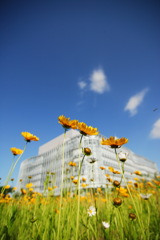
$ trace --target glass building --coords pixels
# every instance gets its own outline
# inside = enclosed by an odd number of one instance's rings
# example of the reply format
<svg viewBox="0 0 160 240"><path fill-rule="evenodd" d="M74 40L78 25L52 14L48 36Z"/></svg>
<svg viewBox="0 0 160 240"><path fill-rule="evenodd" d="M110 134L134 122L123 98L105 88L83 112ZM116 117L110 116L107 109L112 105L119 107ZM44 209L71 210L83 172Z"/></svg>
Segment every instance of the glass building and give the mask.
<svg viewBox="0 0 160 240"><path fill-rule="evenodd" d="M76 130L72 129L66 132L66 136L63 134L57 137L43 145L39 149L38 155L25 160L21 164L19 171L18 189L25 188L26 183L32 182L34 185L34 190L38 192L44 192L44 183L47 182L48 186L57 186L54 191L55 195L59 195L60 194L62 167L63 163L62 158L64 161L63 173L64 185L62 185L66 188L72 187L72 191L76 186L72 181L70 177L74 175L74 179L78 179L78 166L84 155L83 152L83 148L90 148L92 153L90 156L85 156L84 159L81 172L80 180L86 179L85 183L89 189L91 187L95 188L100 187L104 188L111 183L107 180L106 174L110 175L110 178L120 181L121 174L114 174L109 171L108 167L112 167L116 170L120 170L116 159L115 150L107 146L99 144L103 135L93 136L83 136L81 144L80 143L81 134ZM129 181L134 181L135 176L134 171L138 170L142 173L143 177L147 178L148 181L155 176L158 171L157 167L155 163L143 157L136 154L124 146L116 150L118 153L121 151L129 154L127 160L124 164L125 178ZM76 163L76 167L69 165L70 161ZM28 175L33 178L29 180ZM102 171L100 167L104 167Z"/></svg>

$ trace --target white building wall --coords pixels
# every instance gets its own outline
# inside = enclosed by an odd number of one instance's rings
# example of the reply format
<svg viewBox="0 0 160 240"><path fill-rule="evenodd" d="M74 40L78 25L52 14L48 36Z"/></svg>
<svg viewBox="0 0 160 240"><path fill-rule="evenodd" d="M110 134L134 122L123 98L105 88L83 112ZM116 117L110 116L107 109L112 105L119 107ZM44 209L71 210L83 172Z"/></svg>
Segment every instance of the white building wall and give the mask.
<svg viewBox="0 0 160 240"><path fill-rule="evenodd" d="M65 142L64 139L64 134L63 134L43 145L39 149L38 156L27 159L23 161L20 167L19 178L22 179L22 182L18 184L18 188L24 187L29 181L28 176L33 176L31 181L35 186L35 191L43 192L44 188L44 182L46 179L47 171L55 175L49 175L54 182L54 184L59 188L55 189L55 194L59 194L60 190L61 182L62 160L63 152L64 150L64 178L66 187L71 184L70 177L71 175L75 176L75 179L78 178L78 167L69 167L69 162L76 162L77 166L81 160L83 156L82 150L79 146L80 136L81 136L79 132L72 129L66 132ZM86 184L89 184L89 187L105 187L109 183L106 179L105 174L109 174L112 175L108 168L110 166L114 167L114 169L119 171L119 167L116 159L114 150L107 146L101 145L100 142L103 136L84 136L82 139L82 148L86 147L90 148L92 152L92 156L85 156L82 169L81 176L87 178ZM137 155L127 148L122 146L117 152L122 151L130 153L127 160L125 163L125 175L127 180L131 180L135 177L132 173L137 169L150 178L154 177L155 172L159 172L155 164L141 156ZM96 162L92 164L87 161L90 158L95 158ZM120 180L120 175L114 175L114 180ZM101 166L106 167L105 171L100 169ZM73 187L77 187L73 183L72 184ZM92 183L91 179L95 179Z"/></svg>

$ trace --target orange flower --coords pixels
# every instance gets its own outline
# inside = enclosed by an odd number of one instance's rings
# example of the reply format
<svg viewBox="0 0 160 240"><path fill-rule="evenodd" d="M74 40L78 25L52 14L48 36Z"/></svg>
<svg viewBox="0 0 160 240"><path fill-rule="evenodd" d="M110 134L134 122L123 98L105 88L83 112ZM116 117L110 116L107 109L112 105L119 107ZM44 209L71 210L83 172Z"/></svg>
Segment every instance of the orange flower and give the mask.
<svg viewBox="0 0 160 240"><path fill-rule="evenodd" d="M108 167L108 168L110 172L114 172L114 168L112 167Z"/></svg>
<svg viewBox="0 0 160 240"><path fill-rule="evenodd" d="M82 177L82 181L85 182L86 180L86 178Z"/></svg>
<svg viewBox="0 0 160 240"><path fill-rule="evenodd" d="M105 174L106 177L110 177L110 175L109 174Z"/></svg>
<svg viewBox="0 0 160 240"><path fill-rule="evenodd" d="M98 189L97 187L97 192L101 193L102 191L100 187Z"/></svg>
<svg viewBox="0 0 160 240"><path fill-rule="evenodd" d="M26 190L22 188L21 187L21 192L22 194L26 194Z"/></svg>
<svg viewBox="0 0 160 240"><path fill-rule="evenodd" d="M120 174L120 172L116 170L115 169L113 173L116 174Z"/></svg>
<svg viewBox="0 0 160 240"><path fill-rule="evenodd" d="M139 178L134 178L135 181L139 181Z"/></svg>
<svg viewBox="0 0 160 240"><path fill-rule="evenodd" d="M106 179L110 182L114 181L110 178L108 178Z"/></svg>
<svg viewBox="0 0 160 240"><path fill-rule="evenodd" d="M134 171L134 174L139 175L139 176L143 174L139 171Z"/></svg>
<svg viewBox="0 0 160 240"><path fill-rule="evenodd" d="M102 166L100 168L101 170L105 170L106 168Z"/></svg>
<svg viewBox="0 0 160 240"><path fill-rule="evenodd" d="M14 156L15 155L19 155L23 153L23 150L13 147L14 148L10 148L10 149Z"/></svg>
<svg viewBox="0 0 160 240"><path fill-rule="evenodd" d="M72 181L74 182L72 183L77 184L78 182L78 180L76 179Z"/></svg>
<svg viewBox="0 0 160 240"><path fill-rule="evenodd" d="M124 138L124 137L119 139L115 139L117 138L111 136L110 138L106 139L102 138L101 144L104 145L108 145L112 148L120 148L122 145L127 143L128 141L128 139Z"/></svg>
<svg viewBox="0 0 160 240"><path fill-rule="evenodd" d="M108 167L109 171L110 171L115 174L120 174L120 172L116 170L112 167Z"/></svg>
<svg viewBox="0 0 160 240"><path fill-rule="evenodd" d="M77 129L78 120L70 120L70 118L67 118L63 115L62 115L58 117L58 121L59 119L58 123L59 123L66 129L72 128L73 129Z"/></svg>
<svg viewBox="0 0 160 240"><path fill-rule="evenodd" d="M28 183L27 185L26 183L26 188L30 188L34 185L32 183Z"/></svg>
<svg viewBox="0 0 160 240"><path fill-rule="evenodd" d="M27 142L34 141L38 141L39 139L39 138L28 132L22 132L21 134L25 139Z"/></svg>
<svg viewBox="0 0 160 240"><path fill-rule="evenodd" d="M78 122L78 126L77 127L80 131L81 134L85 136L88 135L98 135L99 133L97 128L94 128L90 126L88 126L83 122Z"/></svg>
<svg viewBox="0 0 160 240"><path fill-rule="evenodd" d="M84 188L87 186L88 186L88 185L84 183L83 182L81 186Z"/></svg>
<svg viewBox="0 0 160 240"><path fill-rule="evenodd" d="M69 162L69 165L73 167L74 166L76 166L76 163L74 162Z"/></svg>

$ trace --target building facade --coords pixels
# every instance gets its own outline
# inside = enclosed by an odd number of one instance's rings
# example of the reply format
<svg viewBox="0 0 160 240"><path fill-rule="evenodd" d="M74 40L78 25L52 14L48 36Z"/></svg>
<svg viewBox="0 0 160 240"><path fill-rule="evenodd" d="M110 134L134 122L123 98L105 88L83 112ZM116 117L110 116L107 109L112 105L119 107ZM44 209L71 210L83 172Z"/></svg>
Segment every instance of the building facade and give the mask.
<svg viewBox="0 0 160 240"><path fill-rule="evenodd" d="M114 150L108 146L102 145L100 143L102 136L100 135L96 136L83 136L81 144L80 143L81 134L76 130L70 129L72 130L67 131L65 137L63 134L43 145L39 149L38 155L25 160L21 163L18 180L22 179L22 181L18 181L18 189L23 188L30 181L33 183L35 191L40 192L44 191L45 183L48 186L57 186L54 191L54 195L59 195L61 186L62 167L63 165L63 177L64 181L63 186L66 188L71 187L73 191L77 186L72 182L71 177L72 175L74 179L78 179L78 167L84 155L83 152L83 148L90 148L92 153L90 156L85 156L84 159L81 172L81 183L82 179L86 179L85 183L87 188L93 187L95 188L100 187L105 188L107 184L111 184L107 179L106 174L110 175L112 179L120 181L121 175L119 174L114 174L109 171L108 167L112 167L118 171L120 170L116 158ZM116 151L128 153L128 158L124 165L125 175L126 179L129 181L133 180L136 176L133 171L139 170L149 181L158 171L157 167L155 163L145 158L134 153L129 149L123 146ZM76 166L69 166L70 161L76 163ZM31 180L27 177L32 176ZM104 167L102 171L100 167Z"/></svg>

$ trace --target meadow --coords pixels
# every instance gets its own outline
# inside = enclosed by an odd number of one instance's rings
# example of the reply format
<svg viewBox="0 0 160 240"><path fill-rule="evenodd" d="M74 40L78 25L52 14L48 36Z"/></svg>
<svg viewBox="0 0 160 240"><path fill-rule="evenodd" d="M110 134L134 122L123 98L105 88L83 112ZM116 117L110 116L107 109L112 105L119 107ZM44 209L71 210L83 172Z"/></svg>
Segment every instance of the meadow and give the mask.
<svg viewBox="0 0 160 240"><path fill-rule="evenodd" d="M56 187L50 180L53 172L47 172L44 184L44 193L35 192L32 182L32 176L28 176L29 180L27 185L18 192L13 187L11 195L7 191L10 187L9 182L17 163L22 156L26 147L22 150L14 148L11 149L13 155L19 157L12 164L4 185L1 190L0 199L0 239L3 240L95 240L160 240L160 208L159 204L160 196L160 176L156 176L149 180L138 170L133 173L138 176L132 182L125 179L124 165L127 160L127 153L117 154L116 149L129 142L126 138L117 139L111 137L108 139L102 139L102 144L112 148L115 153L115 159L118 163L119 171L108 165L111 175L106 174L107 183L105 188L94 188L85 183L86 179L81 178L81 170L85 156L91 154L91 149L86 148L81 146L81 140L78 148L83 151L84 157L80 159L78 166L73 162L69 162L69 167L77 167L78 169L78 178L74 180L74 176L70 176L70 180L75 184L76 188L65 188L63 176L64 170L64 153L62 153L62 178L60 192L60 196L55 196L54 191ZM60 116L58 120L65 130L64 133L64 140L66 130L70 128L78 129L83 136L90 135L94 135L98 134L97 128L88 127L86 124ZM37 137L24 131L22 134L27 143L31 141L39 141ZM121 181L113 180L116 173L121 176ZM102 175L104 170L102 166Z"/></svg>

